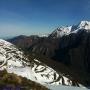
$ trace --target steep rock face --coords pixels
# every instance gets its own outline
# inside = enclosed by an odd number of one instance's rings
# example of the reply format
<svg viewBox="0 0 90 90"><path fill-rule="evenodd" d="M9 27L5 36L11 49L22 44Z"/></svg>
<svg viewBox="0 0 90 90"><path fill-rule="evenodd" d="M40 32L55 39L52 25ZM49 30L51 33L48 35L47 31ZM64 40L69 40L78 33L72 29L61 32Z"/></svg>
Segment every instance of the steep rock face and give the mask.
<svg viewBox="0 0 90 90"><path fill-rule="evenodd" d="M77 73L79 74L79 76L86 84L87 85L89 86L90 84L90 33L85 31L86 30L81 30L79 33L75 34L71 34L62 38L59 44L59 47L56 51L55 56L54 54L53 59L63 63L72 69Z"/></svg>
<svg viewBox="0 0 90 90"><path fill-rule="evenodd" d="M88 48L89 50L89 46L87 45L89 45L89 41L90 33L88 33L84 30L79 31L77 34L74 34L74 33L67 36L65 36L62 38L61 39L59 43L59 47L56 51L56 55L58 55L54 57L58 58L55 60L61 60L63 63L65 59L66 62L66 59L65 58L66 56L69 62L67 63L71 64L71 60L70 62L71 59L73 60L72 63L75 59L75 61L79 61L75 64L75 63L72 64L77 65L78 63L79 67L81 62L81 66L82 65L81 61L88 61L83 59L85 59L84 55L85 56L86 56L86 52ZM74 51L76 52L73 52ZM71 57L70 56L71 54ZM80 60L80 63L79 62Z"/></svg>
<svg viewBox="0 0 90 90"><path fill-rule="evenodd" d="M69 76L63 75L65 74L59 72L58 74L54 69L53 69L41 62L36 59L32 60L30 60L24 56L23 52L19 51L14 45L1 39L0 40L0 70L2 70L6 69L8 73L14 73L23 77L25 77L33 81L43 84L48 84L53 85L51 84L57 85L61 84L66 85L70 85L70 86L72 85L79 86L81 85L77 82L73 81L72 80L67 77Z"/></svg>
<svg viewBox="0 0 90 90"><path fill-rule="evenodd" d="M46 38L43 38L39 39L39 41L35 44L34 44L30 47L28 49L29 52L33 52L38 54L42 53L40 54L47 56L48 57L52 57L54 55L56 47L57 48L58 48L58 44L59 40L57 39L53 40L53 39Z"/></svg>

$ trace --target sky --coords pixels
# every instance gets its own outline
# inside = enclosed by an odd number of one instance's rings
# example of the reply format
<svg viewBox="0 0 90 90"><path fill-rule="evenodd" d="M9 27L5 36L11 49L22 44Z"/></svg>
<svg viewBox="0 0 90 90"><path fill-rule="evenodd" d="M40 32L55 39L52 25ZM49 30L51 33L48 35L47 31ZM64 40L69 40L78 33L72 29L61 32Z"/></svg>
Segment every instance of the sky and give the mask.
<svg viewBox="0 0 90 90"><path fill-rule="evenodd" d="M46 33L44 34L50 33L56 28L60 26L66 25L64 26L76 24L80 22L82 20L90 20L90 0L0 0L0 37L8 37L22 35L42 34Z"/></svg>

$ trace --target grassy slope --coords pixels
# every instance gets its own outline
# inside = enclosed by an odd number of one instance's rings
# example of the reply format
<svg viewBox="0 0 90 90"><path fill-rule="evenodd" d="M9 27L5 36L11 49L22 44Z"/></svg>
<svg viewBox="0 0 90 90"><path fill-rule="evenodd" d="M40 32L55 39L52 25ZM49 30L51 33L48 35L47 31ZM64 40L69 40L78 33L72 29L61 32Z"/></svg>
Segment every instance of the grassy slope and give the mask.
<svg viewBox="0 0 90 90"><path fill-rule="evenodd" d="M46 87L37 83L32 81L20 76L18 76L15 74L11 73L7 73L7 72L5 69L4 71L0 71L0 90L4 90L2 89L6 87L11 87L12 89L13 90L15 89L13 88L19 87L20 89L21 90L48 90Z"/></svg>

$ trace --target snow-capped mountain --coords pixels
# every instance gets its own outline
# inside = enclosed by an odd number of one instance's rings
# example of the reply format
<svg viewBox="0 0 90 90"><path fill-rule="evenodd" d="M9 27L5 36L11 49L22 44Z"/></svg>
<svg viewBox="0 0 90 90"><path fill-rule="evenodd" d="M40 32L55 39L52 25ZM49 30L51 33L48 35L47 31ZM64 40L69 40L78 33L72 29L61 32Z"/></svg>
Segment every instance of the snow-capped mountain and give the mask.
<svg viewBox="0 0 90 90"><path fill-rule="evenodd" d="M25 77L33 81L43 84L48 84L53 85L51 84L57 85L61 84L65 85L69 85L72 86L73 84L77 86L80 86L80 84L76 82L74 82L62 73L59 73L57 72L53 69L49 67L43 63L37 60L38 59L30 60L26 57L25 57L23 52L18 49L12 44L4 40L0 39L0 70L6 69L8 73L14 73L23 77Z"/></svg>
<svg viewBox="0 0 90 90"><path fill-rule="evenodd" d="M86 30L90 29L90 22L88 21L81 21L79 25L78 24L78 29L86 29Z"/></svg>
<svg viewBox="0 0 90 90"><path fill-rule="evenodd" d="M51 37L55 38L65 36L63 35L68 35L72 33L77 33L79 30L84 29L87 31L89 31L90 27L90 22L88 21L81 21L79 24L71 26L69 26L63 27L65 26L58 28L50 34L50 38Z"/></svg>
<svg viewBox="0 0 90 90"><path fill-rule="evenodd" d="M61 27L56 29L56 30L52 32L53 33L49 35L53 37L53 38L58 37L62 37L62 36L70 34L72 27L72 26L67 27L69 26L65 27Z"/></svg>

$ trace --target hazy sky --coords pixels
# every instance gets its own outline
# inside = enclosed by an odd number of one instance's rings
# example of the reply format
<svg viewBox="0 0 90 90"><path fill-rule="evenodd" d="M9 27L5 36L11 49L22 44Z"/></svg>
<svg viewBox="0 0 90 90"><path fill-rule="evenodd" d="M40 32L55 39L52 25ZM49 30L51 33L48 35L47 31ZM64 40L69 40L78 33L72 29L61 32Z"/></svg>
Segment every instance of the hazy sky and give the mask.
<svg viewBox="0 0 90 90"><path fill-rule="evenodd" d="M23 34L28 35L40 33L46 33L51 32L57 27L61 25L73 25L74 23L78 23L82 20L90 20L90 0L0 0L0 37L4 37L11 36L19 35Z"/></svg>

